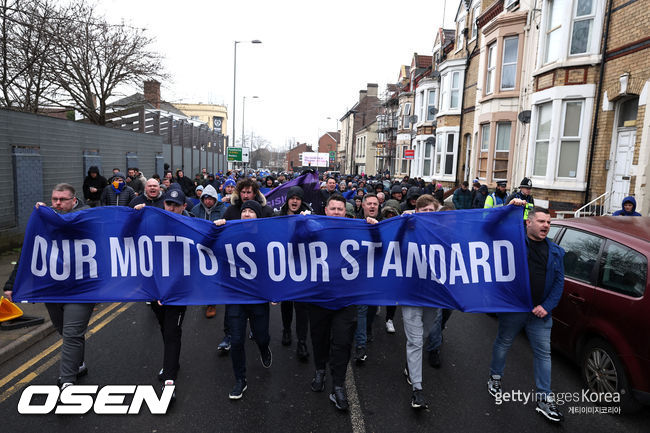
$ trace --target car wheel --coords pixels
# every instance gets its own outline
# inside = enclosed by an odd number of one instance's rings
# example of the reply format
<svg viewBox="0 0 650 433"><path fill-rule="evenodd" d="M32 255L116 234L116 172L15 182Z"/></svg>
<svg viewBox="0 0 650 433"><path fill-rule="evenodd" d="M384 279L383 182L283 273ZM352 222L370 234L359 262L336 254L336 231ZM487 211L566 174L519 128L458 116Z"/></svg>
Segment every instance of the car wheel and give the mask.
<svg viewBox="0 0 650 433"><path fill-rule="evenodd" d="M609 403L600 402L594 403L595 405L614 406L620 406L622 412L626 413L635 412L643 406L633 398L624 367L618 356L612 346L604 340L597 338L589 341L585 347L581 359L581 363L582 375L588 390L594 393L620 393L620 403Z"/></svg>

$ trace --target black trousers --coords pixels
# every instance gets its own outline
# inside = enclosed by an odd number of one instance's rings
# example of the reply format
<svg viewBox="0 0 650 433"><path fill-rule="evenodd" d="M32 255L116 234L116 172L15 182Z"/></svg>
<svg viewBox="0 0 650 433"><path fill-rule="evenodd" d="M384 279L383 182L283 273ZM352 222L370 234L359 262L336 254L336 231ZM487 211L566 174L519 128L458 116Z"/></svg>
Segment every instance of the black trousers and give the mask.
<svg viewBox="0 0 650 433"><path fill-rule="evenodd" d="M281 301L281 309L283 328L284 329L290 330L293 318L293 311L295 308L296 318L296 332L298 340L306 341L309 324L309 314L307 304L299 302L287 301Z"/></svg>
<svg viewBox="0 0 650 433"><path fill-rule="evenodd" d="M159 323L163 339L164 346L163 365L163 371L162 380L176 380L179 364L181 348L182 324L186 310L186 306L174 306L166 305L160 306L153 300L151 307Z"/></svg>
<svg viewBox="0 0 650 433"><path fill-rule="evenodd" d="M329 362L334 386L343 386L344 384L347 367L350 359L354 333L357 325L357 306L350 306L337 310L331 310L312 304L308 304L311 333L315 365L317 370L324 370Z"/></svg>

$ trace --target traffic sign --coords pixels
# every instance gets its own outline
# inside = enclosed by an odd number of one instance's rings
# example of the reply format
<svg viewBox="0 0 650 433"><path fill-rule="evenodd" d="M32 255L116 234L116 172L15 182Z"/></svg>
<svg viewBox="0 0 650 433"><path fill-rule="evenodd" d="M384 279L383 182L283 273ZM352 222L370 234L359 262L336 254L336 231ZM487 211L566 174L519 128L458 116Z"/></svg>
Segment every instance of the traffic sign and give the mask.
<svg viewBox="0 0 650 433"><path fill-rule="evenodd" d="M240 147L228 147L227 150L227 160L229 161L242 162L242 148Z"/></svg>

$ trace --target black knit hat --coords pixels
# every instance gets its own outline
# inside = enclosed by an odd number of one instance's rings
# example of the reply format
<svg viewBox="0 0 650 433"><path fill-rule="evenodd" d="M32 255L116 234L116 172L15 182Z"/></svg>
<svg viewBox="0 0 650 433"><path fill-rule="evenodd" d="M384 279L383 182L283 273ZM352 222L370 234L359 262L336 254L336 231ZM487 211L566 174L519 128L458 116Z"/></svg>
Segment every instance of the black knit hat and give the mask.
<svg viewBox="0 0 650 433"><path fill-rule="evenodd" d="M302 200L304 200L304 193L303 189L299 186L293 186L289 188L289 189L286 196L287 200L293 197L297 197L301 199Z"/></svg>
<svg viewBox="0 0 650 433"><path fill-rule="evenodd" d="M260 203L254 200L247 200L242 204L241 211L245 209L251 209L256 213L257 217L257 218L261 218L262 210Z"/></svg>

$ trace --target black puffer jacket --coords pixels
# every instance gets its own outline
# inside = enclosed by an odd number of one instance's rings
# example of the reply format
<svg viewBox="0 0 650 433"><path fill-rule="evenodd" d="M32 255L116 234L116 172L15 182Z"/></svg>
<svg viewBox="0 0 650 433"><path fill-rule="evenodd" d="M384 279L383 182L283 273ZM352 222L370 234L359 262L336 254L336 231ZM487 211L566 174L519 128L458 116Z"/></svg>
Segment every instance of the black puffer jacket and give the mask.
<svg viewBox="0 0 650 433"><path fill-rule="evenodd" d="M88 171L88 174L84 181L83 186L84 201L96 201L100 200L103 190L108 184L107 180L102 176L99 173L98 167L94 166L91 166ZM98 190L95 192L91 192L90 189L92 187ZM90 173L95 173L98 175L93 178Z"/></svg>

